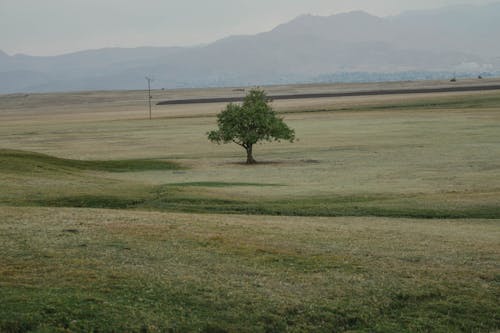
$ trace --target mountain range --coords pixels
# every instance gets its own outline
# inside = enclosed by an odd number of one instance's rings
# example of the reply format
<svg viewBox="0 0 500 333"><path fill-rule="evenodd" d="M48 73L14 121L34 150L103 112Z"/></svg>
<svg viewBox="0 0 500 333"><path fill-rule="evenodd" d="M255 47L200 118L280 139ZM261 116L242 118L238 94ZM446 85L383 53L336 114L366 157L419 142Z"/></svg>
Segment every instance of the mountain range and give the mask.
<svg viewBox="0 0 500 333"><path fill-rule="evenodd" d="M500 73L500 2L481 6L467 5L455 6L434 10L406 12L396 16L378 17L359 11L327 16L302 15L267 32L245 36L232 36L203 46L185 47L153 47L97 49L55 56L8 55L0 50L0 93L132 89L144 89L145 83L144 76L154 76L154 88L173 88L278 84L332 80L375 80L380 77L406 79L422 75L431 77L452 73L476 75L482 73L491 74Z"/></svg>

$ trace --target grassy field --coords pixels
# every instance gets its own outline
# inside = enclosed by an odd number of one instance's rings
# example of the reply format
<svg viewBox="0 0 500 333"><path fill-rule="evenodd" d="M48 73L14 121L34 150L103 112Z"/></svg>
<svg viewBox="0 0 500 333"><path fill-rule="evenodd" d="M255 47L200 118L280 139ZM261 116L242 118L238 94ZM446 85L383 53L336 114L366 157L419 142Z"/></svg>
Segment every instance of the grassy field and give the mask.
<svg viewBox="0 0 500 333"><path fill-rule="evenodd" d="M357 218L252 217L248 216L183 214L82 209L1 207L0 248L2 253L0 298L1 332L32 331L45 332L90 331L151 331L259 332L302 331L340 332L345 331L386 332L417 331L421 332L488 331L498 327L499 303L498 241L500 234L497 222L490 220L414 220L365 217Z"/></svg>
<svg viewBox="0 0 500 333"><path fill-rule="evenodd" d="M159 332L168 331L241 332L345 332L490 332L500 329L500 92L359 97L276 102L276 106L300 139L295 143L258 145L255 151L258 166L244 166L244 152L236 147L209 144L205 133L215 127L215 115L222 105L155 107L153 122L136 115L143 104L136 92L95 93L82 94L0 95L0 332ZM210 91L182 91L176 97L206 96ZM320 91L326 87L307 87ZM291 92L307 88L292 87Z"/></svg>

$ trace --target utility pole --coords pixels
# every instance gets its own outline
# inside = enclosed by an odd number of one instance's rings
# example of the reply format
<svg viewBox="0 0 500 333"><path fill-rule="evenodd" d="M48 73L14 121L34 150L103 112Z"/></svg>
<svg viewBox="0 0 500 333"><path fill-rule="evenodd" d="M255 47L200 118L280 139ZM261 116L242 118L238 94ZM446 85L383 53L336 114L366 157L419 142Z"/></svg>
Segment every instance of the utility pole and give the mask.
<svg viewBox="0 0 500 333"><path fill-rule="evenodd" d="M151 82L155 80L151 79L153 78L145 77L146 81L147 79L148 87L148 91L149 109L149 118L151 121L152 117L151 110L152 106L151 104L152 100L151 91Z"/></svg>

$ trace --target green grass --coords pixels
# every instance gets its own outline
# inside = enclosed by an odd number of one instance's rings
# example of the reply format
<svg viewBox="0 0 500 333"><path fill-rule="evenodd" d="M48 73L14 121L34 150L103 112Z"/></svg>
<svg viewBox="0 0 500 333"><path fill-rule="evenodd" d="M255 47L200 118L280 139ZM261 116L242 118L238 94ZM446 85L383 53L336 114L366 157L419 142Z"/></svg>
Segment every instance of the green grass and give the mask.
<svg viewBox="0 0 500 333"><path fill-rule="evenodd" d="M418 195L402 197L399 195L387 194L356 196L321 196L302 198L291 198L284 200L245 200L234 198L219 198L196 193L191 191L180 191L174 186L163 186L158 190L155 198L140 203L135 207L169 211L175 211L199 213L216 213L262 215L299 216L369 216L435 219L451 218L464 219L475 218L500 219L500 205L488 204L457 205L445 202L437 203L434 198L430 199L423 195Z"/></svg>
<svg viewBox="0 0 500 333"><path fill-rule="evenodd" d="M109 167L107 171L120 172L109 165L119 165L128 161L119 161L115 164L111 161L101 162L94 162L67 160L29 152L2 150L1 154L0 171L6 174L29 175L26 177L16 178L18 182L23 180L27 182L39 177L53 178L64 182L71 178L71 185L58 192L50 186L42 190L36 185L21 190L25 195L3 199L4 204L23 206L69 207L88 208L137 209L199 213L212 213L291 216L368 216L422 218L429 219L452 218L479 218L496 219L500 218L500 204L477 201L466 205L449 200L449 194L444 193L439 196L422 194L405 195L382 193L378 194L293 197L282 199L260 198L250 200L241 196L222 196L217 193L211 193L195 188L220 189L235 187L274 187L283 185L275 184L239 182L220 182L206 181L179 183L157 186L138 185L131 182L116 182L105 177L85 175L84 171L93 170L104 171L104 166ZM471 193L452 193L456 197L468 197ZM177 167L176 164L167 163L161 167ZM142 167L148 167L149 161L145 161ZM89 182L95 183L93 187L88 187Z"/></svg>
<svg viewBox="0 0 500 333"><path fill-rule="evenodd" d="M135 198L131 198L120 196L100 195L75 195L75 196L51 198L45 199L36 199L25 202L25 204L34 206L57 207L66 207L89 208L127 209L132 208L145 203L146 199L140 199L140 195Z"/></svg>
<svg viewBox="0 0 500 333"><path fill-rule="evenodd" d="M198 182L173 183L168 186L181 187L213 187L217 188L230 187L248 187L250 186L255 187L278 186L282 186L284 185L276 184L253 183L241 182L223 182L203 181Z"/></svg>
<svg viewBox="0 0 500 333"><path fill-rule="evenodd" d="M450 220L434 221L372 218L297 218L178 214L78 209L0 207L0 250L2 254L0 265L0 332L154 332L177 331L226 332L468 332L488 332L499 327L499 275L494 262L498 259L498 229L495 223L481 220L466 222Z"/></svg>
<svg viewBox="0 0 500 333"><path fill-rule="evenodd" d="M375 111L398 110L429 110L452 109L462 110L467 109L497 108L500 103L500 95L488 95L486 96L474 96L446 98L429 98L428 100L418 101L410 101L394 103L385 103L381 105L374 104L372 105L341 107L334 107L295 111L288 111L283 113L308 112L317 112L340 111L348 112L353 111Z"/></svg>
<svg viewBox="0 0 500 333"><path fill-rule="evenodd" d="M0 149L0 171L4 172L25 173L42 172L46 171L61 172L76 170L115 172L134 172L152 170L177 170L182 169L181 166L173 162L143 159L127 160L88 161L86 160L75 160L59 158L43 154L18 150Z"/></svg>
<svg viewBox="0 0 500 333"><path fill-rule="evenodd" d="M168 187L167 191L162 186L162 193L159 197L149 193L136 193L136 198L108 195L79 195L30 200L22 202L10 202L10 204L35 206L58 207L133 209L194 213L264 215L285 216L315 216L319 217L352 216L370 216L403 218L442 219L500 219L500 206L493 204L477 204L466 206L458 206L444 203L440 205L434 202L430 205L425 197L415 197L402 201L396 196L389 197L385 195L369 197L314 197L274 201L270 200L249 201L212 197L179 192L176 187Z"/></svg>

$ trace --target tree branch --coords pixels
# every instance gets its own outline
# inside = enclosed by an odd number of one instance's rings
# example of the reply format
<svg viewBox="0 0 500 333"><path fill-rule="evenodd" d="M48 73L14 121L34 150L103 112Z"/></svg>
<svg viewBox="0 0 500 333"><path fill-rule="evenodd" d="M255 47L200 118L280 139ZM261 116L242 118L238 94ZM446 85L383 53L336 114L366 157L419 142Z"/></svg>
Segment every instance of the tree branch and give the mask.
<svg viewBox="0 0 500 333"><path fill-rule="evenodd" d="M233 139L232 142L246 149L245 145L244 144L237 141L238 140Z"/></svg>

